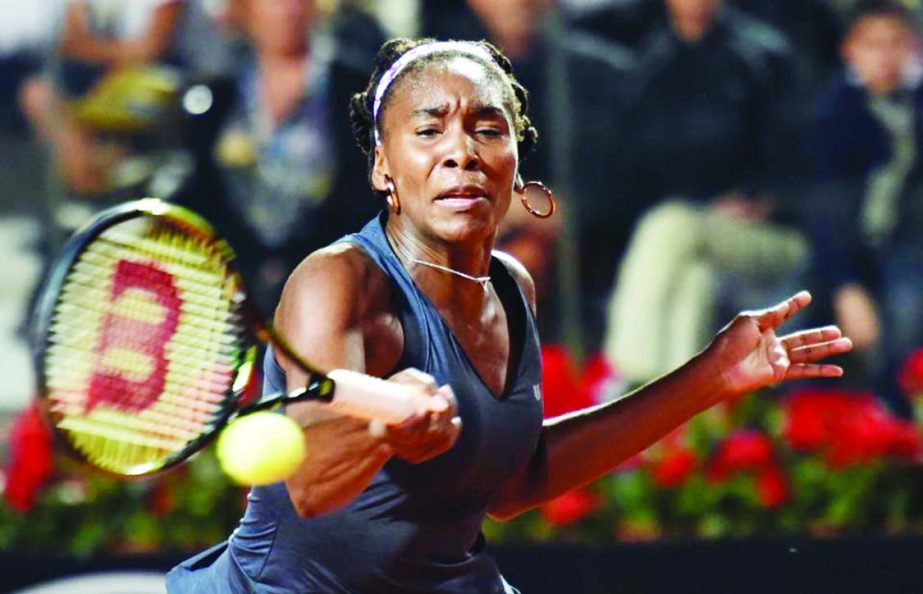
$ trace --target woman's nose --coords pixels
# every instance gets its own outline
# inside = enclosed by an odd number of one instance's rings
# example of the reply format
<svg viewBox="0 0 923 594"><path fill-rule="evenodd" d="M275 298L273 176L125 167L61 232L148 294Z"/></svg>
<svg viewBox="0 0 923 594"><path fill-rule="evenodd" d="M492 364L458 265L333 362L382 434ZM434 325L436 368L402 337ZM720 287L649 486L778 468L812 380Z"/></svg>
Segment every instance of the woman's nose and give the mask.
<svg viewBox="0 0 923 594"><path fill-rule="evenodd" d="M480 165L480 160L475 149L473 140L468 134L463 131L456 132L447 134L446 140L448 144L444 158L443 165L449 168L460 168L464 170L476 170Z"/></svg>

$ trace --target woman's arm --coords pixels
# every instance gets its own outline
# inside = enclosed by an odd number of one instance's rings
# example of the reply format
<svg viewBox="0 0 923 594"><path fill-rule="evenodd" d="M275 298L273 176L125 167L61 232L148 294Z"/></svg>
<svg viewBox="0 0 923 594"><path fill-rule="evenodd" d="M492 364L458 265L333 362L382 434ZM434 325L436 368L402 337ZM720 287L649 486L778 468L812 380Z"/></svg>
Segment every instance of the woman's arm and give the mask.
<svg viewBox="0 0 923 594"><path fill-rule="evenodd" d="M603 476L707 407L707 402L716 400L722 389L717 378L706 370L700 355L678 370L618 400L546 421L537 453L521 474L509 482L490 507L491 516L502 520L511 518L567 491Z"/></svg>
<svg viewBox="0 0 923 594"><path fill-rule="evenodd" d="M490 507L490 514L499 519L508 519L572 489L602 476L630 457L646 448L695 415L726 398L784 380L809 377L835 377L842 374L840 367L813 363L819 359L851 350L851 342L834 326L796 333L779 339L774 333L781 323L810 302L810 295L803 292L771 309L741 314L718 335L708 348L679 369L619 400L546 421L540 446L530 464L503 488Z"/></svg>
<svg viewBox="0 0 923 594"><path fill-rule="evenodd" d="M298 267L286 285L276 316L276 327L300 355L321 369L345 368L375 374L389 371L400 357L402 339L398 328L388 329L389 288L384 277L357 247L340 245L313 254ZM391 456L396 455L414 461L422 461L445 451L453 444L458 434L454 401L447 387L439 388L430 376L414 370L405 370L390 379L407 384L429 399L430 409L409 419L399 426L372 435L367 422L334 414L315 403L298 403L287 407L287 414L304 426L307 454L296 474L286 482L293 505L301 516L310 517L329 512L344 505L362 491ZM298 366L284 357L276 355L286 374L288 389L303 387L309 378Z"/></svg>

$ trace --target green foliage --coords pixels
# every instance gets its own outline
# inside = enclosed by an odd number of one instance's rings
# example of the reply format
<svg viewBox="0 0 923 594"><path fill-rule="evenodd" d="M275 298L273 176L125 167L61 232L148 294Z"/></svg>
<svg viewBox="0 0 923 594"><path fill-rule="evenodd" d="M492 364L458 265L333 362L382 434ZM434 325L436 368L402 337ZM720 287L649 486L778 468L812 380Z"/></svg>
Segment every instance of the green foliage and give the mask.
<svg viewBox="0 0 923 594"><path fill-rule="evenodd" d="M165 549L188 550L200 548L226 538L240 517L244 504L244 491L230 484L221 471L212 453L209 449L188 464L157 477L127 482L75 473L55 482L44 491L34 507L24 514L16 513L0 503L0 549L21 552L49 551L83 557L102 552L146 552Z"/></svg>
<svg viewBox="0 0 923 594"><path fill-rule="evenodd" d="M699 416L616 471L590 486L507 523L485 522L485 532L492 541L526 543L560 541L592 544L660 538L715 538L809 534L819 536L834 534L923 532L923 468L918 464L919 444L912 430L900 456L875 447L838 462L828 447L798 448L787 433L792 421L790 410L772 395L753 395L732 405L719 407ZM117 553L163 550L197 550L227 537L243 512L245 491L230 484L220 469L210 449L189 463L156 478L127 482L60 471L27 513L17 513L0 503L0 549L88 556L102 552ZM889 428L864 401L862 412L871 415L868 427ZM663 465L680 451L687 461L666 474ZM855 417L873 446L883 438L866 430L864 417ZM852 406L846 397L836 406Z"/></svg>
<svg viewBox="0 0 923 594"><path fill-rule="evenodd" d="M784 437L787 411L773 394L752 395L735 404L716 408L695 418L681 430L681 437L671 436L642 453L637 463L619 470L597 481L591 488L601 496L599 505L569 525L554 525L543 512L533 512L504 524L490 524L489 533L494 540L522 543L540 535L540 540L561 539L591 543L669 538L731 538L804 534L819 536L845 534L918 532L923 530L923 469L915 457L883 453L852 463L841 465L831 464L828 449L798 450ZM732 436L743 431L765 436L772 444L772 460L763 468L730 472L727 477L716 477L717 452ZM678 448L695 453L696 466L678 486L666 487L657 484L654 467ZM781 478L775 500L758 486L760 473L773 470Z"/></svg>

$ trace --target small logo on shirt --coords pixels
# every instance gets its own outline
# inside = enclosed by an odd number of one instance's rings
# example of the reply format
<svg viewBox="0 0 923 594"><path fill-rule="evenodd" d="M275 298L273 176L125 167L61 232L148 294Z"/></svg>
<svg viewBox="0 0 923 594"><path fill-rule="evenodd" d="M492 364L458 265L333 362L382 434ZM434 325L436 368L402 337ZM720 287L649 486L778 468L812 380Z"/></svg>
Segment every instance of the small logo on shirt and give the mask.
<svg viewBox="0 0 923 594"><path fill-rule="evenodd" d="M533 391L533 395L536 401L541 401L542 397L540 384L536 384L532 387Z"/></svg>

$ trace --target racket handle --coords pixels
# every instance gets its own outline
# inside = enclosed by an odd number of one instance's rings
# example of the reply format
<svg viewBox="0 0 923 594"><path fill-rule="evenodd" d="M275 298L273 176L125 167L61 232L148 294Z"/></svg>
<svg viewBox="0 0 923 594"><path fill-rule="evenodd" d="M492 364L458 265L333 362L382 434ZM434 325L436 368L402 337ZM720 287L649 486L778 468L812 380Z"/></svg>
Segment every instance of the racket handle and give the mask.
<svg viewBox="0 0 923 594"><path fill-rule="evenodd" d="M370 420L378 420L388 424L398 424L418 412L426 410L426 399L413 387L388 381L350 370L338 369L330 372L326 375L335 382L333 399L326 406L337 413Z"/></svg>

